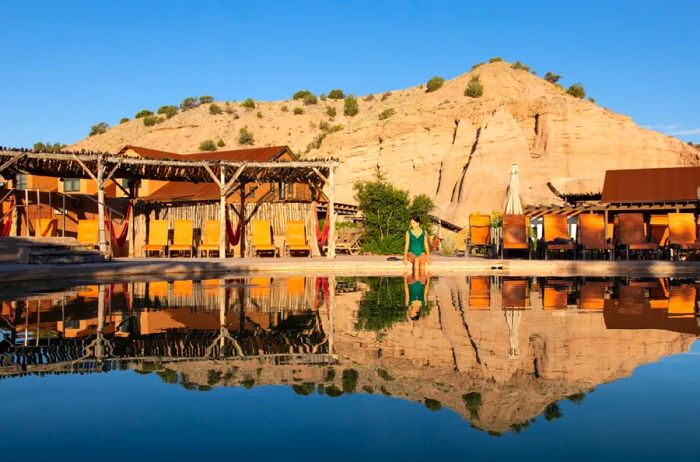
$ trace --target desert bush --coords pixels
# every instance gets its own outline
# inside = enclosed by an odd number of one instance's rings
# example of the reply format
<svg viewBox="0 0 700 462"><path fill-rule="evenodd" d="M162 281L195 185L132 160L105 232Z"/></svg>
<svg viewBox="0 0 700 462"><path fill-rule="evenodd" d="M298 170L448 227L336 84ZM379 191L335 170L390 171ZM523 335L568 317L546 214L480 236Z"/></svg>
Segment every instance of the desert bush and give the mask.
<svg viewBox="0 0 700 462"><path fill-rule="evenodd" d="M499 62L503 61L501 57L491 57L488 62L491 63Z"/></svg>
<svg viewBox="0 0 700 462"><path fill-rule="evenodd" d="M293 99L296 100L302 100L306 97L310 95L313 96L313 95L310 91L306 90L299 90L293 94Z"/></svg>
<svg viewBox="0 0 700 462"><path fill-rule="evenodd" d="M213 96L206 95L204 96L200 96L199 99L199 104L208 104L213 102L214 100Z"/></svg>
<svg viewBox="0 0 700 462"><path fill-rule="evenodd" d="M596 100L592 97L589 97L588 100L590 102L596 104Z"/></svg>
<svg viewBox="0 0 700 462"><path fill-rule="evenodd" d="M530 71L530 66L522 63L518 60L513 65L512 63L511 68L518 70Z"/></svg>
<svg viewBox="0 0 700 462"><path fill-rule="evenodd" d="M454 235L446 235L441 241L442 255L447 256L454 256L456 249L456 243Z"/></svg>
<svg viewBox="0 0 700 462"><path fill-rule="evenodd" d="M153 112L149 110L145 109L140 111L135 114L135 118L142 118L148 116L152 116L153 114Z"/></svg>
<svg viewBox="0 0 700 462"><path fill-rule="evenodd" d="M109 126L106 122L101 122L99 123L94 125L90 127L89 137L90 136L98 135L104 133L108 130Z"/></svg>
<svg viewBox="0 0 700 462"><path fill-rule="evenodd" d="M322 101L326 101L327 99L327 95L323 93L319 95L319 99Z"/></svg>
<svg viewBox="0 0 700 462"><path fill-rule="evenodd" d="M335 107L330 106L326 106L326 114L330 117L332 118L335 117L337 112Z"/></svg>
<svg viewBox="0 0 700 462"><path fill-rule="evenodd" d="M281 112L288 112L289 110L288 106L286 105L282 105L281 108Z"/></svg>
<svg viewBox="0 0 700 462"><path fill-rule="evenodd" d="M544 76L544 80L545 80L551 83L555 84L560 80L561 76L548 71Z"/></svg>
<svg viewBox="0 0 700 462"><path fill-rule="evenodd" d="M464 95L470 97L475 98L482 97L484 89L483 85L480 81L478 75L472 77L469 82L464 91Z"/></svg>
<svg viewBox="0 0 700 462"><path fill-rule="evenodd" d="M349 116L354 116L359 112L359 108L357 100L354 95L348 95L344 100L344 115Z"/></svg>
<svg viewBox="0 0 700 462"><path fill-rule="evenodd" d="M176 115L178 110L176 106L172 105L165 105L160 107L157 111L158 114L162 114L166 116L168 119Z"/></svg>
<svg viewBox="0 0 700 462"><path fill-rule="evenodd" d="M256 105L254 100L251 98L246 98L241 104L241 106L247 108L251 109L255 109Z"/></svg>
<svg viewBox="0 0 700 462"><path fill-rule="evenodd" d="M365 96L365 101L370 101L374 100L374 95L372 94Z"/></svg>
<svg viewBox="0 0 700 462"><path fill-rule="evenodd" d="M203 141L199 144L199 150L202 151L216 151L217 148L215 144L212 140L208 139Z"/></svg>
<svg viewBox="0 0 700 462"><path fill-rule="evenodd" d="M319 128L323 131L328 131L330 128L330 123L326 121L321 121L319 124Z"/></svg>
<svg viewBox="0 0 700 462"><path fill-rule="evenodd" d="M300 115L304 114L304 109L300 107L295 107L293 110L293 114L296 115Z"/></svg>
<svg viewBox="0 0 700 462"><path fill-rule="evenodd" d="M345 97L343 90L339 89L332 89L328 94L328 98L331 99L344 99Z"/></svg>
<svg viewBox="0 0 700 462"><path fill-rule="evenodd" d="M194 97L187 97L182 101L180 105L180 109L184 111L196 108L199 104L197 99Z"/></svg>
<svg viewBox="0 0 700 462"><path fill-rule="evenodd" d="M254 138L252 132L251 132L246 128L248 127L244 127L239 130L238 144L243 145L253 145L254 143Z"/></svg>
<svg viewBox="0 0 700 462"><path fill-rule="evenodd" d="M119 123L121 124L129 121L130 119L126 117L124 117L120 119Z"/></svg>
<svg viewBox="0 0 700 462"><path fill-rule="evenodd" d="M426 87L426 92L432 92L436 91L442 87L444 83L444 78L443 78L439 76L434 76L427 82Z"/></svg>
<svg viewBox="0 0 700 462"><path fill-rule="evenodd" d="M481 63L477 63L473 65L472 64L471 70L477 69L479 67L485 64L485 62L479 62Z"/></svg>
<svg viewBox="0 0 700 462"><path fill-rule="evenodd" d="M56 153L62 151L67 145L60 143L49 143L37 142L33 144L33 151L37 152L52 153Z"/></svg>
<svg viewBox="0 0 700 462"><path fill-rule="evenodd" d="M263 115L261 111L257 111L256 116L258 118L262 119L263 117Z"/></svg>
<svg viewBox="0 0 700 462"><path fill-rule="evenodd" d="M318 149L320 148L323 141L327 135L325 132L318 135L307 145L306 152L308 152L314 149Z"/></svg>
<svg viewBox="0 0 700 462"><path fill-rule="evenodd" d="M429 398L424 398L424 403L425 407L434 412L438 411L443 408L442 407L441 402L437 400Z"/></svg>
<svg viewBox="0 0 700 462"><path fill-rule="evenodd" d="M221 138L220 137L217 143L217 146L220 147L224 147L225 145L225 143L223 139Z"/></svg>
<svg viewBox="0 0 700 462"><path fill-rule="evenodd" d="M392 108L388 108L384 110L378 115L378 120L385 120L389 118L394 115L395 115L396 111Z"/></svg>
<svg viewBox="0 0 700 462"><path fill-rule="evenodd" d="M384 101L388 99L392 94L393 93L389 91L389 92L384 93L381 98L381 101Z"/></svg>
<svg viewBox="0 0 700 462"><path fill-rule="evenodd" d="M213 103L209 105L209 113L212 115L217 115L222 113L223 111L220 106L214 103Z"/></svg>
<svg viewBox="0 0 700 462"><path fill-rule="evenodd" d="M144 117L143 118L143 122L144 126L148 126L148 127L156 125L159 121L164 120L154 115L148 115Z"/></svg>
<svg viewBox="0 0 700 462"><path fill-rule="evenodd" d="M586 94L584 88L581 83L577 83L573 84L566 90L567 94L568 94L577 98L584 98Z"/></svg>
<svg viewBox="0 0 700 462"><path fill-rule="evenodd" d="M306 105L313 105L317 104L318 100L316 96L312 94L308 94L310 95L306 95L303 99L303 103Z"/></svg>

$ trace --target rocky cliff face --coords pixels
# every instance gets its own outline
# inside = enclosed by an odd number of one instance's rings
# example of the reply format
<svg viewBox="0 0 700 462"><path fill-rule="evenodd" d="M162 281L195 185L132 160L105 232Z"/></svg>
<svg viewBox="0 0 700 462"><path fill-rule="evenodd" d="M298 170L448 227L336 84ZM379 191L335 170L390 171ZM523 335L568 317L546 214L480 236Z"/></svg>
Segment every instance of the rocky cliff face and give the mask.
<svg viewBox="0 0 700 462"><path fill-rule="evenodd" d="M560 201L546 184L550 182L569 192L599 192L606 169L694 165L699 162L700 152L677 139L639 127L629 117L617 114L588 101L571 97L559 88L525 71L512 69L507 62L485 64L446 83L441 89L430 93L417 87L359 98L359 113L353 117L343 116L343 100L329 100L306 106L299 101L258 102L256 109L244 109L237 103L217 103L228 112L210 115L207 105L181 113L155 127L145 127L140 119L115 126L104 134L91 137L74 144L71 148L116 151L127 143L183 153L197 151L200 141L224 139L227 149L236 149L239 129L245 126L253 133L257 146L287 144L296 152L310 157L331 156L339 158L343 164L337 174L339 202L354 203L352 183L358 180L372 179L378 167L390 181L414 194L424 193L434 198L441 218L464 224L468 212L501 210L512 162L520 165L522 199L527 204L548 204ZM470 98L463 95L467 82L476 74L484 86L483 98ZM343 129L326 135L319 148L307 149L309 144L323 132L318 125L324 120ZM378 115L387 109L393 109L395 114L381 121ZM326 107L336 108L337 116L329 119ZM294 115L295 107L304 108L304 114Z"/></svg>

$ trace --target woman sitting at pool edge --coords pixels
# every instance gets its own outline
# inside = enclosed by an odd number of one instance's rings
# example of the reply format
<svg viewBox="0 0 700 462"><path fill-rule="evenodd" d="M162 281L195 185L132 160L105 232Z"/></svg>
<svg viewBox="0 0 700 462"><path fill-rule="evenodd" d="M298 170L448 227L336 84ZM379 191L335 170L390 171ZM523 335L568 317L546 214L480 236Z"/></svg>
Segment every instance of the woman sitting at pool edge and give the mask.
<svg viewBox="0 0 700 462"><path fill-rule="evenodd" d="M412 262L413 268L413 272L416 276L425 270L426 263L430 263L430 250L427 233L420 227L420 217L416 216L411 217L409 230L406 233L404 251L404 263Z"/></svg>

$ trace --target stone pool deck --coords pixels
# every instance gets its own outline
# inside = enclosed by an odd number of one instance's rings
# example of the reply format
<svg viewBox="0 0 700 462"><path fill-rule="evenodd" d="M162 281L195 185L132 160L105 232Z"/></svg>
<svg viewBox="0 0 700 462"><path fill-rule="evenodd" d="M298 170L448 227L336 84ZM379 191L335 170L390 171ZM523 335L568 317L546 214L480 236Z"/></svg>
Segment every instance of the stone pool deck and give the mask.
<svg viewBox="0 0 700 462"><path fill-rule="evenodd" d="M203 275L260 273L286 275L400 275L411 269L399 261L389 261L384 256L339 256L334 260L323 258L232 258L221 260L215 258L131 259L115 259L110 262L78 264L50 265L30 265L12 264L0 265L0 281L4 284L11 283L65 279L115 280L142 278L166 278L181 279ZM447 257L435 257L427 269L434 275L459 274L488 274L522 276L582 276L601 277L605 276L670 277L700 277L700 262L571 260L530 260Z"/></svg>

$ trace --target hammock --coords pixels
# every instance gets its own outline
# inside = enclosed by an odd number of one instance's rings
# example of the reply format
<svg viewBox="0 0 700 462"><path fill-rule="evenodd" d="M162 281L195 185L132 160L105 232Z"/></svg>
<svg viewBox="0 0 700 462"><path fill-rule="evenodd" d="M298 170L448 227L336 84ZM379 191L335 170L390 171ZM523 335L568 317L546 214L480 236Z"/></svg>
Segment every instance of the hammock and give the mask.
<svg viewBox="0 0 700 462"><path fill-rule="evenodd" d="M120 234L116 237L114 226L110 226L110 224L107 218L105 218L105 224L107 229L111 231L112 240L116 243L118 247L122 247L125 243L127 239L128 235L129 223L129 218L132 207L131 201L129 202L122 222L122 229Z"/></svg>
<svg viewBox="0 0 700 462"><path fill-rule="evenodd" d="M8 237L10 233L12 225L12 213L15 206L15 198L13 195L10 200L10 207L7 213L8 219L0 227L0 237Z"/></svg>
<svg viewBox="0 0 700 462"><path fill-rule="evenodd" d="M317 241L320 247L323 247L327 242L329 230L330 220L327 215L326 219L324 223L324 227L322 231L319 226L318 214L317 209L314 203L314 210L316 229L316 235Z"/></svg>
<svg viewBox="0 0 700 462"><path fill-rule="evenodd" d="M235 231L234 230L231 222L229 218L228 207L226 207L226 232L229 242L229 244L233 246L238 245L241 236L241 232L243 220L239 220L238 224Z"/></svg>

